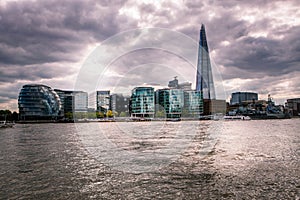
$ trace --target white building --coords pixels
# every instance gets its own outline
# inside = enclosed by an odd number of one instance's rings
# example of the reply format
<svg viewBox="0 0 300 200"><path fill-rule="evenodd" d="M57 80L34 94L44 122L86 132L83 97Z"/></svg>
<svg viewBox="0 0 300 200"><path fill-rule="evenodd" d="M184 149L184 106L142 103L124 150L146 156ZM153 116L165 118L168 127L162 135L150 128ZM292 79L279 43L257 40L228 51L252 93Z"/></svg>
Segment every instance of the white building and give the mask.
<svg viewBox="0 0 300 200"><path fill-rule="evenodd" d="M88 94L87 92L79 91L74 91L74 108L75 112L87 112L88 106Z"/></svg>

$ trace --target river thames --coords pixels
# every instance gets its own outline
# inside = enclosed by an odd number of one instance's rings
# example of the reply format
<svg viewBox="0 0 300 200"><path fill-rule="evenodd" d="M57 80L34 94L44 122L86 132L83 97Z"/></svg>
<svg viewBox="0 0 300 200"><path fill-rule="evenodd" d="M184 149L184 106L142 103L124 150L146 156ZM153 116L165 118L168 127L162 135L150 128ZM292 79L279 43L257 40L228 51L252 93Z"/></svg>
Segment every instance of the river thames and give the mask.
<svg viewBox="0 0 300 200"><path fill-rule="evenodd" d="M0 129L0 199L173 199L300 199L300 118L281 120L217 121L146 122L129 122L58 124L16 124L14 128Z"/></svg>

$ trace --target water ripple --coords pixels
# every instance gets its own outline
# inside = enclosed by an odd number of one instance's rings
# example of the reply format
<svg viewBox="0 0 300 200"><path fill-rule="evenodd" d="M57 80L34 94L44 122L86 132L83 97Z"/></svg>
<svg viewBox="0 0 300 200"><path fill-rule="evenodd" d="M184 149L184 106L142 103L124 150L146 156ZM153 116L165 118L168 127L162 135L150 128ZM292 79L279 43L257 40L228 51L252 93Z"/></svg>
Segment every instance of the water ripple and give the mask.
<svg viewBox="0 0 300 200"><path fill-rule="evenodd" d="M201 156L201 148L207 145L203 142L208 135L209 121L195 128L196 132L188 146L177 158L157 171L134 173L128 173L111 168L107 163L102 163L89 153L76 133L76 128L74 124L37 124L25 125L17 124L13 129L2 129L0 133L0 199L160 199L300 199L299 137L300 123L299 119L284 120L225 122L220 136L218 134L217 142L206 156ZM119 133L110 136L122 150L141 152L154 152L158 149L166 147L170 139L176 138L171 131L166 131L160 134L156 132L140 137L133 137L134 135L123 135ZM184 121L180 124L184 128ZM172 124L168 127L172 131ZM143 127L143 122L138 124Z"/></svg>

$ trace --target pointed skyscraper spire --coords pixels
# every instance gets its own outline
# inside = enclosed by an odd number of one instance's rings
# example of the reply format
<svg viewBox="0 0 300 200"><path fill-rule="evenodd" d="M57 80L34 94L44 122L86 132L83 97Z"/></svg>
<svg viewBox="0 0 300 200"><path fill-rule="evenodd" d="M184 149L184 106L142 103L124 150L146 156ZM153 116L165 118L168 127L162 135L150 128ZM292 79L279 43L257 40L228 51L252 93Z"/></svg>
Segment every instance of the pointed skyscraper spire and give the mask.
<svg viewBox="0 0 300 200"><path fill-rule="evenodd" d="M200 31L199 47L198 52L197 74L196 79L196 91L201 91L204 99L215 99L215 91L213 78L210 59L208 46L206 37L205 28L204 24L202 24Z"/></svg>

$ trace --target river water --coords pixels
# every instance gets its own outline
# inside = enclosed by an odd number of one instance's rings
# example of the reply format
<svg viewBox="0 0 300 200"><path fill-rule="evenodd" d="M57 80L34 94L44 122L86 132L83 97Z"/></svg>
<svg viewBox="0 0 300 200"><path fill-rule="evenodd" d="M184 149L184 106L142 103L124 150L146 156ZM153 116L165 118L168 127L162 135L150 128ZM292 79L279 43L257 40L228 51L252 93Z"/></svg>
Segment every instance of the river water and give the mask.
<svg viewBox="0 0 300 200"><path fill-rule="evenodd" d="M66 124L17 124L14 128L0 129L0 199L300 199L300 118L283 120L219 121L142 122L88 123Z"/></svg>

